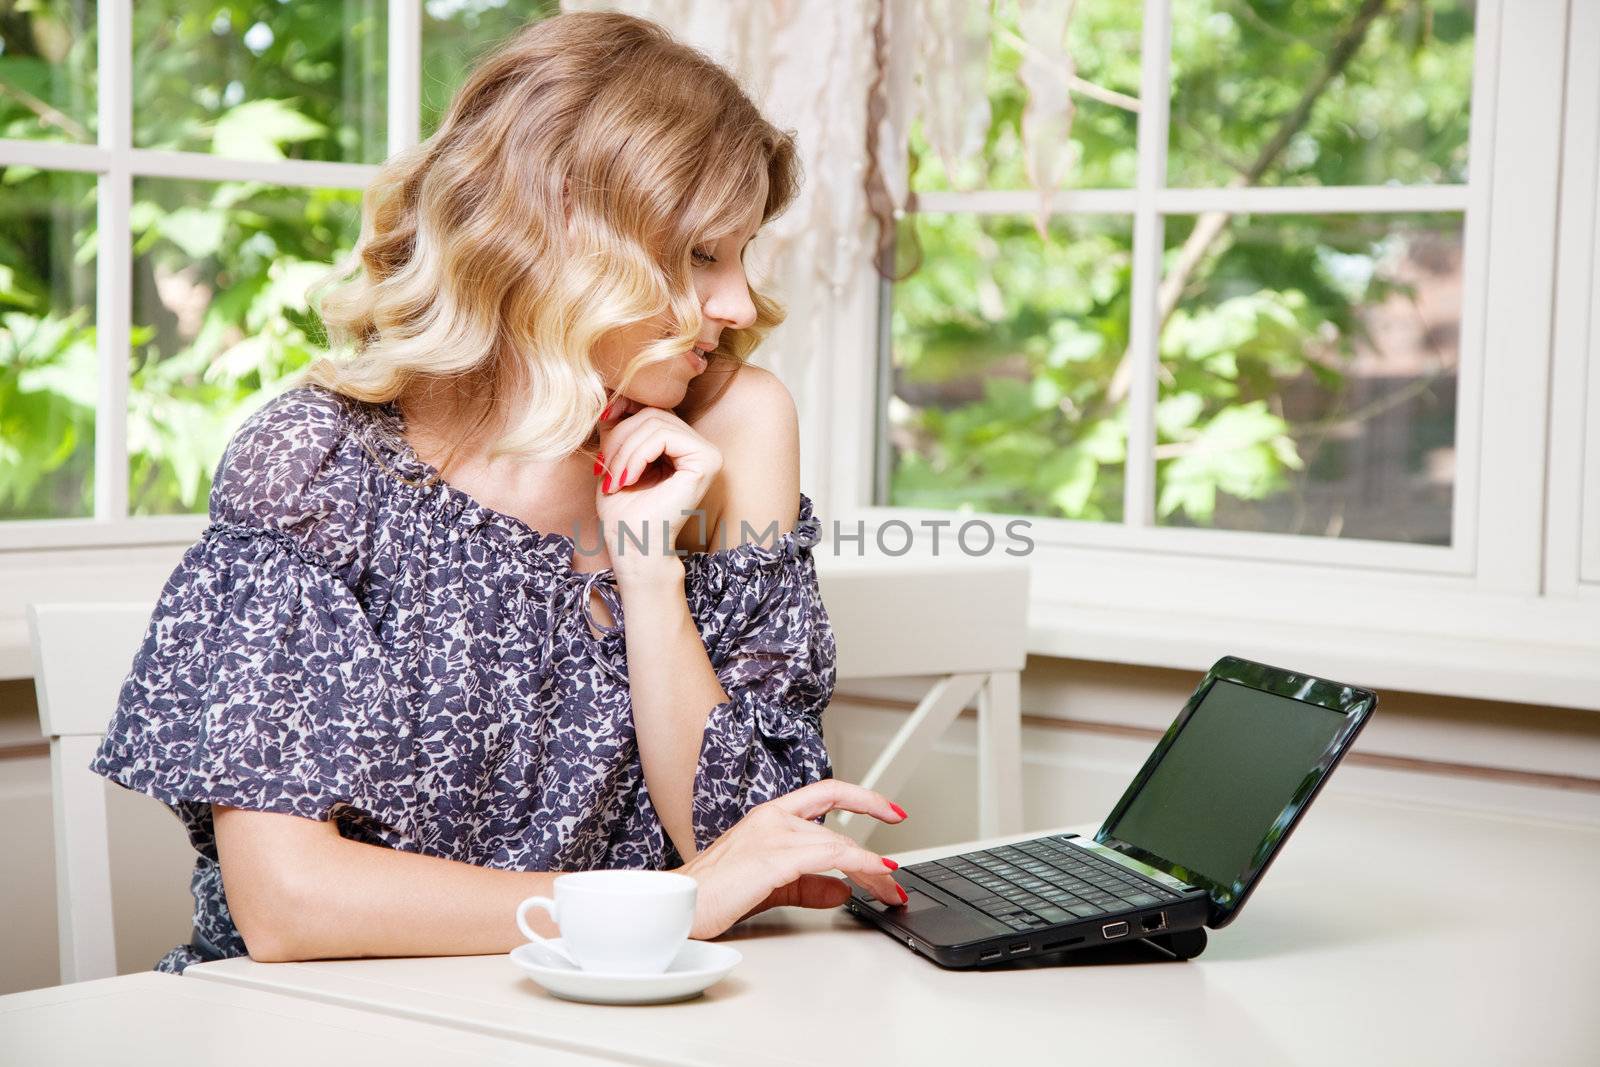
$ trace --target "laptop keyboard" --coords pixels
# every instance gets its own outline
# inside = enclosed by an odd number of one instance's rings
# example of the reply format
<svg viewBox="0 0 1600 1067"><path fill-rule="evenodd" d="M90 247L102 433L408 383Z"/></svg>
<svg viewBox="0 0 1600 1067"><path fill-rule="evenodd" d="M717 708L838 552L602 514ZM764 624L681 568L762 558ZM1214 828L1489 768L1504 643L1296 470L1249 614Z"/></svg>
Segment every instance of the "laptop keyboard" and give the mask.
<svg viewBox="0 0 1600 1067"><path fill-rule="evenodd" d="M906 866L905 870L954 895L1012 929L1020 931L1177 900L1175 894L1070 843L1070 837L1049 837Z"/></svg>

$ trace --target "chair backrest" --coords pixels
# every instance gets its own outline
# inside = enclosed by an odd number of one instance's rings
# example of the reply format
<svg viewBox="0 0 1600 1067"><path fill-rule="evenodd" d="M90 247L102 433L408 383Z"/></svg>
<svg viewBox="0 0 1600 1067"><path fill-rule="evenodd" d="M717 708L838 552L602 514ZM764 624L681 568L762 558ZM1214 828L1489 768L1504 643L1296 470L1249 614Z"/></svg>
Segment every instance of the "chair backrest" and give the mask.
<svg viewBox="0 0 1600 1067"><path fill-rule="evenodd" d="M28 604L34 674L41 730L50 743L61 979L63 983L116 976L117 972L113 920L105 780L88 769L116 706L118 695L150 622L153 605L146 603Z"/></svg>
<svg viewBox="0 0 1600 1067"><path fill-rule="evenodd" d="M837 678L850 679L1020 671L1026 659L1029 570L1025 563L962 558L866 560L818 555L816 559L819 586L837 642Z"/></svg>

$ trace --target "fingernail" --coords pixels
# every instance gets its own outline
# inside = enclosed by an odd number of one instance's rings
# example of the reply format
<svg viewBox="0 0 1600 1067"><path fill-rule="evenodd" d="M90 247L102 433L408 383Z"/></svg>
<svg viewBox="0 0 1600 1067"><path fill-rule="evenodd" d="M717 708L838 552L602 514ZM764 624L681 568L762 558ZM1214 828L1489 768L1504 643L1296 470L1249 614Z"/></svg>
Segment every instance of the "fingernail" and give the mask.
<svg viewBox="0 0 1600 1067"><path fill-rule="evenodd" d="M908 902L908 895L904 889L904 888L897 885L897 888L899 892L901 904L904 904Z"/></svg>
<svg viewBox="0 0 1600 1067"><path fill-rule="evenodd" d="M603 492L610 492L611 475L608 473L603 483Z"/></svg>
<svg viewBox="0 0 1600 1067"><path fill-rule="evenodd" d="M627 471L624 470L618 480L618 488L620 489L627 481Z"/></svg>
<svg viewBox="0 0 1600 1067"><path fill-rule="evenodd" d="M593 466L593 474L598 476L601 470L601 464L599 460L596 460Z"/></svg>
<svg viewBox="0 0 1600 1067"><path fill-rule="evenodd" d="M882 857L883 864L890 870L895 870L899 867L898 863L887 857Z"/></svg>
<svg viewBox="0 0 1600 1067"><path fill-rule="evenodd" d="M609 418L611 407L609 403L602 412L601 419L603 420Z"/></svg>
<svg viewBox="0 0 1600 1067"><path fill-rule="evenodd" d="M891 801L890 806L901 819L908 817L906 811L896 804Z"/></svg>

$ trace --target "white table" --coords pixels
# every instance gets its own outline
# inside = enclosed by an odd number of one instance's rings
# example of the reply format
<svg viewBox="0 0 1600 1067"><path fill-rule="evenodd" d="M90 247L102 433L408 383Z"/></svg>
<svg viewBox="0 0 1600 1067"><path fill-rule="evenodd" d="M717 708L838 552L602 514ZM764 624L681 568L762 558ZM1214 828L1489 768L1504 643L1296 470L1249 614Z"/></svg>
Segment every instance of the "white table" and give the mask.
<svg viewBox="0 0 1600 1067"><path fill-rule="evenodd" d="M232 1067L286 1067L302 1063L383 1064L387 1067L433 1067L456 1063L515 1064L529 1062L527 1046L485 1035L307 999L218 983L185 981L171 974L146 973L66 985L0 997L0 1063L37 1067L112 1064L122 1067L228 1064ZM556 1051L540 1054L539 1063L568 1067L599 1067L616 1061L597 1056Z"/></svg>
<svg viewBox="0 0 1600 1067"><path fill-rule="evenodd" d="M982 972L947 972L843 913L784 909L753 918L723 936L746 956L736 972L695 1001L650 1007L602 1007L553 999L500 956L266 964L240 959L192 967L185 973L196 983L242 986L355 1007L554 1049L593 1049L634 1062L698 1064L1096 1062L1138 1054L1141 1047L1195 1064L1593 1064L1600 1053L1600 943L1589 890L1600 878L1600 829L1381 802L1340 793L1335 783L1318 802L1234 925L1212 935L1206 953L1192 962L1162 961L1134 943ZM899 855L903 863L946 850Z"/></svg>

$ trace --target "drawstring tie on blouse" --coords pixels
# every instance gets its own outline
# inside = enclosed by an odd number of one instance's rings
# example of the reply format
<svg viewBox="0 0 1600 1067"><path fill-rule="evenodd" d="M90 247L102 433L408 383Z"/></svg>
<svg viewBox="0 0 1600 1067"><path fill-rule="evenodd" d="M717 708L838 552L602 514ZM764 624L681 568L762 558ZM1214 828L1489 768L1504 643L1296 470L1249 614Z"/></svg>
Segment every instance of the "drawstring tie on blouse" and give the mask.
<svg viewBox="0 0 1600 1067"><path fill-rule="evenodd" d="M575 606L581 616L583 637L593 650L593 658L612 678L625 685L628 680L626 675L617 665L604 645L604 638L623 632L625 622L621 597L614 572L610 570L589 572L573 572L563 588L566 595L563 614ZM597 591L616 623L606 624L594 616L591 610L592 597ZM602 631L603 637L597 637L591 627ZM571 604L573 595L578 599L576 605Z"/></svg>

